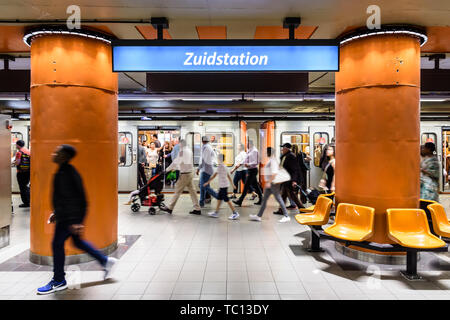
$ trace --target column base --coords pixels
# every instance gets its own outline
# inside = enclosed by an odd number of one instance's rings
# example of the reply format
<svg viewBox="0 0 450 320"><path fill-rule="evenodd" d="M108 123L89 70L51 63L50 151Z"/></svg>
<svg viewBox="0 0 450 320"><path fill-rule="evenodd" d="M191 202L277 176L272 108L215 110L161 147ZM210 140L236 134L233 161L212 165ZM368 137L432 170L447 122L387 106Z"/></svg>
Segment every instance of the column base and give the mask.
<svg viewBox="0 0 450 320"><path fill-rule="evenodd" d="M83 263L95 260L95 259L86 253L82 254L65 256L65 265L71 265L76 264ZM30 251L29 259L32 263L40 265L44 265L53 266L53 256L45 256L39 255ZM115 242L105 248L99 249L100 252L105 255L109 255L117 249L118 244L116 240Z"/></svg>
<svg viewBox="0 0 450 320"><path fill-rule="evenodd" d="M0 248L2 248L8 246L10 242L10 227L9 225L2 228L0 228Z"/></svg>
<svg viewBox="0 0 450 320"><path fill-rule="evenodd" d="M390 255L385 253L379 254L357 250L352 248L346 247L342 243L335 242L335 249L340 253L348 257L370 263L380 264L397 265L406 265L406 255ZM418 261L420 258L420 253L418 253Z"/></svg>

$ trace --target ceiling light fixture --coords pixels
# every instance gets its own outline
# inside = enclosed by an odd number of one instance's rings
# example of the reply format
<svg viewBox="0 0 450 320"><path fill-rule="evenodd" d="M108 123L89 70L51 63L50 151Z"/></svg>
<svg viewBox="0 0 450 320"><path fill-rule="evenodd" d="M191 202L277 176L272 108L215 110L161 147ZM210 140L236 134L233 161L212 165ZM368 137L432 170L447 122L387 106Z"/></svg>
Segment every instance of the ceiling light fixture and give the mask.
<svg viewBox="0 0 450 320"><path fill-rule="evenodd" d="M368 29L364 27L356 29L344 34L338 38L340 41L340 45L342 45L349 42L360 38L378 35L394 34L397 35L408 35L416 37L420 40L420 45L423 46L427 42L428 38L426 34L426 29L422 27L412 25L400 24L391 24L387 25L382 25L380 29Z"/></svg>
<svg viewBox="0 0 450 320"><path fill-rule="evenodd" d="M43 26L33 27L27 30L26 31L23 40L26 45L30 46L34 38L39 37L44 35L57 34L62 34L71 35L89 38L99 40L110 44L113 36L97 31L90 30L86 29L69 29L64 25L45 25Z"/></svg>

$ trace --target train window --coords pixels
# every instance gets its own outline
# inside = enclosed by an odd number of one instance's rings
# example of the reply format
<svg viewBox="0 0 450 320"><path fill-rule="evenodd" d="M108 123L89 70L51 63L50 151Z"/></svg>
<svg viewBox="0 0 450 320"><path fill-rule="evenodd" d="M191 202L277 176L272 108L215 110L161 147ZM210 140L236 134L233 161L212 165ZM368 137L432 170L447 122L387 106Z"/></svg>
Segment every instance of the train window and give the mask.
<svg viewBox="0 0 450 320"><path fill-rule="evenodd" d="M200 133L196 133L192 132L187 134L186 135L186 143L187 147L191 149L193 154L193 164L198 166L200 162L201 152L201 137Z"/></svg>
<svg viewBox="0 0 450 320"><path fill-rule="evenodd" d="M322 132L315 132L313 136L313 141L314 155L313 159L315 167L319 167L320 165L320 159L322 155L324 146L329 143L329 137L328 133Z"/></svg>
<svg viewBox="0 0 450 320"><path fill-rule="evenodd" d="M283 132L281 135L281 142L282 144L286 143L290 143L292 145L296 145L298 146L298 150L303 152L309 155L310 150L309 149L309 135L308 133L298 132Z"/></svg>
<svg viewBox="0 0 450 320"><path fill-rule="evenodd" d="M234 166L234 137L232 133L225 133L207 133L206 135L210 140L210 144L217 154L221 153L225 155L225 165L229 167Z"/></svg>
<svg viewBox="0 0 450 320"><path fill-rule="evenodd" d="M16 142L20 140L23 140L23 134L19 132L12 132L11 135L11 159L13 159L14 158L17 151Z"/></svg>
<svg viewBox="0 0 450 320"><path fill-rule="evenodd" d="M132 145L133 147L132 134L129 132L119 132L118 141L118 161L119 167L127 167L131 166L133 162L132 155Z"/></svg>
<svg viewBox="0 0 450 320"><path fill-rule="evenodd" d="M421 144L424 144L428 142L432 142L432 143L436 144L436 134L434 133L422 133L421 138Z"/></svg>

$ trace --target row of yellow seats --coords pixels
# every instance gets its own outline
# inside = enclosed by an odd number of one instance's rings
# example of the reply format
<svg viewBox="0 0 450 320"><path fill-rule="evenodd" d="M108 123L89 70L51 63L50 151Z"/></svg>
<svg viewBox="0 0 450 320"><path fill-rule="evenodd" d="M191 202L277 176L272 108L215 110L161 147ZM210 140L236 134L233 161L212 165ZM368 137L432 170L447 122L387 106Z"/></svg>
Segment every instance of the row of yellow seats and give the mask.
<svg viewBox="0 0 450 320"><path fill-rule="evenodd" d="M314 211L315 207L315 205L312 205L312 206L305 208L301 208L298 210L302 213L312 213ZM319 196L317 200L318 202L318 199L324 197L333 200L335 195L335 192L331 192L333 193L323 194L319 195Z"/></svg>
<svg viewBox="0 0 450 320"><path fill-rule="evenodd" d="M428 249L441 247L445 246L445 242L431 234L425 212L420 209L387 209L387 218L389 238L401 245L406 247ZM340 203L337 208L336 216L334 224L324 230L324 232L336 238L351 241L356 241L360 242L368 239L373 235L374 223L374 208L345 203ZM324 225L328 222L332 204L332 200L325 197L319 197L313 212L308 214L298 214L295 218L300 224L317 226ZM450 236L450 225L446 217L444 208L439 203L435 203L428 206L433 218L433 225L437 234L446 237Z"/></svg>

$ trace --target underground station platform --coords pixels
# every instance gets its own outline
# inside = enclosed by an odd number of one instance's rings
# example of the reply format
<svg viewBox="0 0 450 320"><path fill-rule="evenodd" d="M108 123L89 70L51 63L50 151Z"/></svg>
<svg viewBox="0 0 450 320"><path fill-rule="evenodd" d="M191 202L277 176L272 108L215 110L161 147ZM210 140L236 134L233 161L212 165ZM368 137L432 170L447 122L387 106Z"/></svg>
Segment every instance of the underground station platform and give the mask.
<svg viewBox="0 0 450 320"><path fill-rule="evenodd" d="M91 304L95 310L129 310L133 303L174 319L248 317L275 318L304 306L319 307L326 314L347 303L359 304L380 312L389 301L412 300L430 303L450 299L450 31L450 1L380 1L376 4L357 1L176 1L105 1L101 3L0 2L0 240L0 303L48 303L65 314L71 309L64 303ZM414 311L414 302L403 309Z"/></svg>

